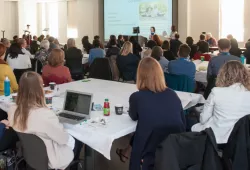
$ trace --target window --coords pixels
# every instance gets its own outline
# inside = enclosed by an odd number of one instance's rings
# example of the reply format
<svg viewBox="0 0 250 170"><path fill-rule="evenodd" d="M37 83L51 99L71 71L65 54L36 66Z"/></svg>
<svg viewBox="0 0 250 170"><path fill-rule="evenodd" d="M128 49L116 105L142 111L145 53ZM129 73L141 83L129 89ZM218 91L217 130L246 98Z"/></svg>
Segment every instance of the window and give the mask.
<svg viewBox="0 0 250 170"><path fill-rule="evenodd" d="M228 34L232 34L239 42L243 42L244 40L244 1L246 0L220 0L220 37L223 38L227 37Z"/></svg>

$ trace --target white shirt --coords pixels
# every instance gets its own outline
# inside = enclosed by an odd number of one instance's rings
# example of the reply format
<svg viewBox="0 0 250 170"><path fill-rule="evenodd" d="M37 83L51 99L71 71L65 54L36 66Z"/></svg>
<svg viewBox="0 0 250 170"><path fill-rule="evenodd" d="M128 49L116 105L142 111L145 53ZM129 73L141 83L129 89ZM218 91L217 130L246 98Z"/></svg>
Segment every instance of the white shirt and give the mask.
<svg viewBox="0 0 250 170"><path fill-rule="evenodd" d="M7 60L7 62L9 65L13 70L16 69L26 69L31 68L31 64L30 55L28 54L19 54L17 58L10 58L10 55L8 55Z"/></svg>
<svg viewBox="0 0 250 170"><path fill-rule="evenodd" d="M237 83L229 87L215 87L212 91L207 100L205 104L204 109L200 116L200 122L192 127L192 131L198 132L210 127L211 127L214 132L216 140L218 144L223 144L227 143L229 137L233 129L235 124L238 120L246 115L250 115L250 103L249 105L250 97L250 92L245 87L238 83Z"/></svg>
<svg viewBox="0 0 250 170"><path fill-rule="evenodd" d="M32 55L29 51L24 48L22 48L22 52L26 55L27 55L32 59L34 59L34 55Z"/></svg>

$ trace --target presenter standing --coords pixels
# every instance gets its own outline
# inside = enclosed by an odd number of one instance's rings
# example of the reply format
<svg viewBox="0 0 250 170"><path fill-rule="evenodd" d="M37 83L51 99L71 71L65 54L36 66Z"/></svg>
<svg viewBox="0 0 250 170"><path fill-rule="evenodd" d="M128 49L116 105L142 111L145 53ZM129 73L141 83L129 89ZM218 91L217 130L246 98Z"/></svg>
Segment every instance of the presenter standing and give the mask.
<svg viewBox="0 0 250 170"><path fill-rule="evenodd" d="M175 34L177 34L178 33L176 29L176 26L172 25L171 30L170 39L175 39Z"/></svg>
<svg viewBox="0 0 250 170"><path fill-rule="evenodd" d="M155 27L151 27L150 29L151 35L150 33L149 39L152 40L154 35L155 35Z"/></svg>

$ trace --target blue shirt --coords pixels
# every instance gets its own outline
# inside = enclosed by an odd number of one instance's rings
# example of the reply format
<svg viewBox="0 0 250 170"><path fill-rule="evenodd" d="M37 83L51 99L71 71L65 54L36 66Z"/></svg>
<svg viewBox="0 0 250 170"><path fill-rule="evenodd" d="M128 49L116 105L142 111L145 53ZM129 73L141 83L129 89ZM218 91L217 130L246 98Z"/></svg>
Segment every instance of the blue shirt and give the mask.
<svg viewBox="0 0 250 170"><path fill-rule="evenodd" d="M105 51L103 49L99 48L93 48L95 49L91 49L89 54L89 58L88 61L90 65L93 63L94 59L99 58L104 58L105 56Z"/></svg>
<svg viewBox="0 0 250 170"><path fill-rule="evenodd" d="M168 70L170 74L181 75L185 75L191 78L191 79L195 79L196 68L194 63L185 59L186 58L178 58L180 59L170 61L168 65Z"/></svg>
<svg viewBox="0 0 250 170"><path fill-rule="evenodd" d="M230 53L220 53L218 56L214 57L212 57L210 61L208 66L208 70L207 72L208 76L217 76L220 69L226 62L233 60L241 61L240 58L229 54Z"/></svg>
<svg viewBox="0 0 250 170"><path fill-rule="evenodd" d="M164 57L160 57L160 58L159 62L164 72L167 73L168 71L168 67L169 61Z"/></svg>

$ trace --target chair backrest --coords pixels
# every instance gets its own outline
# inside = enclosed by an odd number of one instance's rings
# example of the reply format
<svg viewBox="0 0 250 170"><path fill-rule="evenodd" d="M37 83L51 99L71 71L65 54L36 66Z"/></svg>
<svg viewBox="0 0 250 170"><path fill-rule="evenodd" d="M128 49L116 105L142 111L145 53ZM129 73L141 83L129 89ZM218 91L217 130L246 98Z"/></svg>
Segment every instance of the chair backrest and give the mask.
<svg viewBox="0 0 250 170"><path fill-rule="evenodd" d="M27 72L28 71L32 71L32 69L14 69L13 71L16 78L18 85L19 83L19 81L23 73Z"/></svg>
<svg viewBox="0 0 250 170"><path fill-rule="evenodd" d="M164 73L165 74L165 78L167 86L172 89L178 91L187 92L191 92L191 93L195 91L195 80L193 80L187 76L185 75L176 75L172 74Z"/></svg>
<svg viewBox="0 0 250 170"><path fill-rule="evenodd" d="M117 56L116 55L112 55L112 57L111 55L109 59L110 61L111 69L113 77L113 80L119 80L120 73L118 68L117 65L116 60Z"/></svg>
<svg viewBox="0 0 250 170"><path fill-rule="evenodd" d="M36 135L23 133L17 132L17 134L21 143L22 150L23 154L23 156L27 164L32 168L36 170L47 170L48 168L48 159L46 147L43 141L38 137Z"/></svg>
<svg viewBox="0 0 250 170"><path fill-rule="evenodd" d="M110 64L109 59L105 58L96 58L93 62L90 67L89 77L92 78L108 80L112 80L112 75L111 68Z"/></svg>
<svg viewBox="0 0 250 170"><path fill-rule="evenodd" d="M204 98L207 99L210 94L212 89L216 86L216 82L217 76L213 75L211 76L209 76L208 79L208 83L204 93Z"/></svg>

